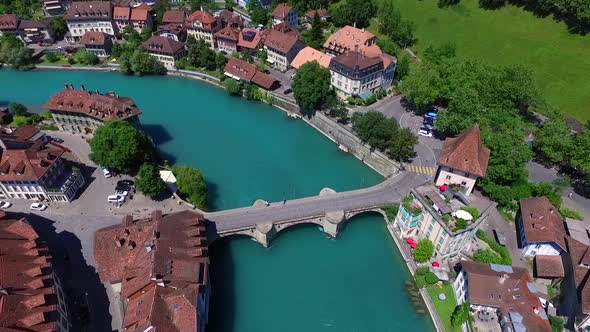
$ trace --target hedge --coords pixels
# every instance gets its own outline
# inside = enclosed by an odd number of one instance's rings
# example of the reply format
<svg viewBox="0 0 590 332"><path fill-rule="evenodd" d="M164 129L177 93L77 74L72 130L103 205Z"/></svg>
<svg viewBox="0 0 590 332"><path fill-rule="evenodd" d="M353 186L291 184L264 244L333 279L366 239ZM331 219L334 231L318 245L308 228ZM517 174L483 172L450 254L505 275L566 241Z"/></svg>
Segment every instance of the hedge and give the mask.
<svg viewBox="0 0 590 332"><path fill-rule="evenodd" d="M486 233L481 230L477 230L476 234L478 238L487 243L492 250L499 254L502 260L501 264L506 265L512 265L512 260L510 252L507 248L502 246L498 243L494 239L489 237Z"/></svg>
<svg viewBox="0 0 590 332"><path fill-rule="evenodd" d="M438 282L439 280L439 278L432 272L428 272L425 276L424 278L426 283L430 284L434 284Z"/></svg>

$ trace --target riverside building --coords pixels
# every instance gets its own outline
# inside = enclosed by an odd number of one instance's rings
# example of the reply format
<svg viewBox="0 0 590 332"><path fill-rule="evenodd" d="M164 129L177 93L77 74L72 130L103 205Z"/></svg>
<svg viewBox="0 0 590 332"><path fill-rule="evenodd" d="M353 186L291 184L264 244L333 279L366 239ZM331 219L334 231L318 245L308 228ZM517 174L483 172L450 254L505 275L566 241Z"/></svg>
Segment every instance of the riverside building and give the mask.
<svg viewBox="0 0 590 332"><path fill-rule="evenodd" d="M3 199L10 198L16 198L34 200L43 200L57 202L70 202L85 182L84 178L78 169L62 158L65 151L62 147L51 144L46 144L42 139L32 140L39 135L33 135L28 140L16 134L0 134L0 195Z"/></svg>
<svg viewBox="0 0 590 332"><path fill-rule="evenodd" d="M208 247L206 234L205 221L202 215L189 211L185 211L163 215L161 211L152 211L151 218L136 220L130 215L124 216L121 224L100 229L96 232L94 252L98 271L101 281L121 298L120 308L123 318L121 329L127 331L204 331L208 318L210 291Z"/></svg>
<svg viewBox="0 0 590 332"><path fill-rule="evenodd" d="M69 34L68 39L73 42L78 42L83 35L89 31L94 31L103 32L111 35L115 35L116 29L112 17L112 4L107 1L76 1L71 3L70 7L64 17L68 26Z"/></svg>
<svg viewBox="0 0 590 332"><path fill-rule="evenodd" d="M122 97L113 92L103 94L98 91L89 91L82 85L80 89L74 89L73 85L66 84L64 89L52 96L44 106L44 108L50 111L56 124L60 130L67 131L73 133L92 134L95 129L102 125L105 121L112 120L117 120L126 121L138 128L141 126L138 117L141 112L133 100L128 97Z"/></svg>
<svg viewBox="0 0 590 332"><path fill-rule="evenodd" d="M208 44L211 49L215 49L216 47L214 34L221 29L221 25L217 18L205 11L196 11L188 17L186 21L187 25L187 31L188 35L198 39L204 40Z"/></svg>

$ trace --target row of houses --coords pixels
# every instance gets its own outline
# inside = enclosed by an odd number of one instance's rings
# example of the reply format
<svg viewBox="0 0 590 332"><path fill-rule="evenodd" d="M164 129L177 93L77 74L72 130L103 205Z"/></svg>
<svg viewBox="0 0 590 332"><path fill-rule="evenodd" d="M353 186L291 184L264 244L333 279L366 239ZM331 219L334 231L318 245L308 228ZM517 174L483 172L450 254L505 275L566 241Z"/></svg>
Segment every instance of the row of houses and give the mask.
<svg viewBox="0 0 590 332"><path fill-rule="evenodd" d="M4 14L0 16L0 36L7 33L11 33L20 37L26 44L39 43L53 43L55 37L54 32L51 26L51 19L36 19L38 20L21 19L15 14Z"/></svg>

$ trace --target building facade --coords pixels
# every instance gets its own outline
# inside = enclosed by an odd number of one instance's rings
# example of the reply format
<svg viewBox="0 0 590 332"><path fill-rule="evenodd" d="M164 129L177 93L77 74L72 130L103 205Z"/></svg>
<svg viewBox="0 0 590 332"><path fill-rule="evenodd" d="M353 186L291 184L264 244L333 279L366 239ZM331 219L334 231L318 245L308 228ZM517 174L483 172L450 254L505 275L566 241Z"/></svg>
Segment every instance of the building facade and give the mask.
<svg viewBox="0 0 590 332"><path fill-rule="evenodd" d="M238 52L238 44L240 32L240 29L234 27L228 26L216 32L214 35L218 51L221 51L230 54L234 52Z"/></svg>
<svg viewBox="0 0 590 332"><path fill-rule="evenodd" d="M101 58L105 58L110 56L113 46L113 36L103 32L95 32L91 31L85 33L80 40L80 44L82 44L88 52L96 55Z"/></svg>
<svg viewBox="0 0 590 332"><path fill-rule="evenodd" d="M98 91L87 91L83 85L79 90L70 85L66 84L65 88L51 97L43 107L51 112L54 120L59 129L73 133L87 134L91 134L106 121L111 120L119 120L128 122L137 128L140 128L139 115L141 111L131 98L119 96L113 92L102 94Z"/></svg>
<svg viewBox="0 0 590 332"><path fill-rule="evenodd" d="M279 3L275 8L271 14L272 22L272 26L274 27L279 24L286 22L290 25L295 27L299 25L298 19L298 13L292 7L285 3Z"/></svg>
<svg viewBox="0 0 590 332"><path fill-rule="evenodd" d="M208 44L211 49L216 49L214 34L221 29L221 25L215 17L209 13L204 11L194 11L187 19L187 30L188 36L191 36L198 40L204 40Z"/></svg>
<svg viewBox="0 0 590 332"><path fill-rule="evenodd" d="M80 171L73 167L62 158L63 148L46 143L42 140L32 141L24 141L13 135L1 134L0 139L0 146L2 150L0 161L0 196L5 199L13 198L17 199L38 200L57 202L71 202L85 182L84 178Z"/></svg>
<svg viewBox="0 0 590 332"><path fill-rule="evenodd" d="M115 6L113 9L113 18L118 30L118 31L122 31L128 26L130 26L140 34L144 28L152 29L154 25L153 23L152 10L150 6L145 3L143 3L136 7L120 6Z"/></svg>
<svg viewBox="0 0 590 332"><path fill-rule="evenodd" d="M485 176L490 154L490 150L484 146L482 141L479 127L475 126L467 130L459 136L455 138L447 138L444 144L440 155L438 159L438 170L435 179L436 186L448 185L449 186L460 187L464 194L468 196L472 193L477 179L481 177Z"/></svg>
<svg viewBox="0 0 590 332"><path fill-rule="evenodd" d="M25 219L15 220L7 219L2 211L2 219L0 219L0 246L3 262L11 262L0 269L0 276L3 292L1 301L2 305L2 313L0 321L0 330L4 331L59 332L67 332L71 330L71 323L63 286L59 278L54 271L51 254L45 242L41 240L34 228Z"/></svg>
<svg viewBox="0 0 590 332"><path fill-rule="evenodd" d="M19 18L14 14L3 14L1 15L0 16L0 36L1 36L6 33L12 33L16 34L17 32L19 22Z"/></svg>
<svg viewBox="0 0 590 332"><path fill-rule="evenodd" d="M290 64L299 52L299 51L306 46L295 35L283 33L274 29L269 31L264 41L264 47L267 52L267 62L271 64L276 69L284 72L290 68Z"/></svg>
<svg viewBox="0 0 590 332"><path fill-rule="evenodd" d="M380 56L369 57L359 52L352 51L333 58L330 63L331 83L339 96L343 98L371 95L382 87L383 73L384 67L383 60Z"/></svg>
<svg viewBox="0 0 590 332"><path fill-rule="evenodd" d="M54 33L51 27L51 20L43 19L41 20L21 20L19 24L19 34L21 38L26 44L39 43L54 43Z"/></svg>
<svg viewBox="0 0 590 332"><path fill-rule="evenodd" d="M189 211L185 211L163 215L161 211L153 211L151 217L146 219L136 220L130 215L125 216L121 224L104 228L96 231L94 252L96 259L98 273L102 282L121 298L120 308L123 318L122 329L136 331L204 331L208 318L210 291L208 247L205 221L202 215Z"/></svg>
<svg viewBox="0 0 590 332"><path fill-rule="evenodd" d="M112 15L112 4L107 1L75 1L71 3L70 7L64 17L66 21L70 35L69 38L73 41L78 42L83 35L89 31L103 32L108 34L113 35L117 32L116 27L113 22Z"/></svg>
<svg viewBox="0 0 590 332"><path fill-rule="evenodd" d="M186 51L184 43L161 36L153 36L142 44L143 47L151 56L155 58L169 70L174 70L176 67L176 61L186 55Z"/></svg>
<svg viewBox="0 0 590 332"><path fill-rule="evenodd" d="M45 16L55 16L64 15L67 10L69 7L70 1L62 0L41 0L42 8L43 12Z"/></svg>

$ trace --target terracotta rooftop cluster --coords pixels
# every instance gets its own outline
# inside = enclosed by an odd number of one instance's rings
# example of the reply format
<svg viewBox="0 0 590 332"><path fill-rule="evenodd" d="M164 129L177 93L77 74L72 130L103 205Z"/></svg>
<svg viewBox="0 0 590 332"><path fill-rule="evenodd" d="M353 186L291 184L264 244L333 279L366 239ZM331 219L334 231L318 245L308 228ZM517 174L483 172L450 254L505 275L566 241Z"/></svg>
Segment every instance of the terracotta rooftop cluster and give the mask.
<svg viewBox="0 0 590 332"><path fill-rule="evenodd" d="M102 281L112 283L121 283L121 296L126 308L124 315L123 327L125 331L144 331L152 327L156 331L196 331L200 318L198 312L203 303L197 300L206 296L209 281L208 272L209 263L205 221L202 215L187 211L170 214L163 216L161 211L154 211L149 219L135 220L129 215L123 218L122 224L97 230L95 241L95 255L98 272Z"/></svg>
<svg viewBox="0 0 590 332"><path fill-rule="evenodd" d="M50 144L46 144L41 140L33 142L22 139L26 136L29 136L30 132L21 131L17 131L16 135L12 135L0 134L0 181L37 181L41 179L61 157L64 152L63 148Z"/></svg>
<svg viewBox="0 0 590 332"><path fill-rule="evenodd" d="M81 113L103 121L108 120L122 120L141 114L140 110L131 98L118 96L114 93L100 94L102 93L86 90L83 86L78 90L71 85L67 85L64 89L52 96L44 106L45 109L59 111Z"/></svg>
<svg viewBox="0 0 590 332"><path fill-rule="evenodd" d="M375 39L375 35L363 29L360 29L347 25L329 36L323 46L327 49L339 53L345 53L349 51L353 51L357 46L359 51L372 45Z"/></svg>
<svg viewBox="0 0 590 332"><path fill-rule="evenodd" d="M61 316L59 309L59 293L56 287L52 266L52 259L47 247L30 224L25 219L15 220L4 219L4 212L0 212L0 253L0 288L5 290L7 294L0 294L0 331L20 331L43 332L61 331L58 324ZM66 313L63 307L62 312Z"/></svg>
<svg viewBox="0 0 590 332"><path fill-rule="evenodd" d="M127 6L118 6L114 7L113 12L113 17L115 20L134 21L147 21L152 10L150 6L144 3L143 2L140 6L131 8Z"/></svg>
<svg viewBox="0 0 590 332"><path fill-rule="evenodd" d="M224 73L229 76L230 75L234 78L238 78L243 81L250 82L254 83L268 90L272 88L276 81L274 78L257 69L255 65L242 60L235 58L229 60L224 69Z"/></svg>
<svg viewBox="0 0 590 332"><path fill-rule="evenodd" d="M107 1L75 1L71 3L70 7L64 17L66 20L70 20L99 19L110 19L112 16L112 4Z"/></svg>

